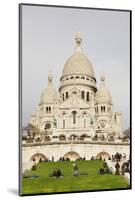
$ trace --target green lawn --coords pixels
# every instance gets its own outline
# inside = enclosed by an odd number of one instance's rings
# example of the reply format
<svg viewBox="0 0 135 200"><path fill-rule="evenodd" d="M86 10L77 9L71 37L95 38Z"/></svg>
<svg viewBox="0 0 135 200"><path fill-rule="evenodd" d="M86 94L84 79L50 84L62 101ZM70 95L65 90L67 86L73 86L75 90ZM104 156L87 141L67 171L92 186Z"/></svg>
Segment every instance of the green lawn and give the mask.
<svg viewBox="0 0 135 200"><path fill-rule="evenodd" d="M107 174L101 175L97 173L98 171L102 166L102 161L98 160L90 161L79 161L77 162L79 169L78 173L82 173L84 172L89 174L87 175L79 175L78 177L74 177L73 174L73 163L75 162L51 162L45 163L45 162L37 164L37 170L32 172L32 171L28 172L30 173L39 175L39 177L35 179L31 179L23 178L22 189L22 193L24 194L45 193L68 192L73 191L94 190L112 189L123 188L127 188L128 184L125 179L121 176L111 175L113 174ZM49 176L53 171L56 168L60 168L62 172L65 175L61 178L59 178L49 177Z"/></svg>

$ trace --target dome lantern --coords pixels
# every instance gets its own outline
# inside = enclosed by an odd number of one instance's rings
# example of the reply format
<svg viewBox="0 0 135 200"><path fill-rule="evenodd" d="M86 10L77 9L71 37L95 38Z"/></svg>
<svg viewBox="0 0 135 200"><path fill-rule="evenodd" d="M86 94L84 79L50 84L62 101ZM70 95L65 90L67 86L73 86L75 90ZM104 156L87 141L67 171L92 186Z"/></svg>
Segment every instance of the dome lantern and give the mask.
<svg viewBox="0 0 135 200"><path fill-rule="evenodd" d="M101 75L100 79L101 81L101 85L105 86L105 76L104 71Z"/></svg>
<svg viewBox="0 0 135 200"><path fill-rule="evenodd" d="M53 79L51 71L51 69L48 74L48 84L51 84Z"/></svg>
<svg viewBox="0 0 135 200"><path fill-rule="evenodd" d="M82 39L79 31L78 33L77 31L75 39L76 45L76 51L82 52L81 43L82 43Z"/></svg>

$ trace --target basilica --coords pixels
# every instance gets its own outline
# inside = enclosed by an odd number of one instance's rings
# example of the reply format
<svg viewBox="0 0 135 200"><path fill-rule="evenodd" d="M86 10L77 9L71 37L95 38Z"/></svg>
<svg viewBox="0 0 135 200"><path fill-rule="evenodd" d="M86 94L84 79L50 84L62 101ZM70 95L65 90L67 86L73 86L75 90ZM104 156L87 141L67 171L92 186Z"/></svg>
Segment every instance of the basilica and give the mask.
<svg viewBox="0 0 135 200"><path fill-rule="evenodd" d="M47 159L57 161L61 157L68 158L71 160L75 160L81 157L89 159L93 156L98 158L100 156L105 157L110 157L117 152L124 153L129 156L129 139L123 139L122 128L122 114L113 110L113 100L110 92L107 87L105 73L102 73L100 79L100 85L97 89L97 81L95 76L93 67L89 59L85 55L82 48L82 39L79 31L76 33L75 40L75 49L73 55L69 57L64 66L60 79L60 84L58 90L55 87L53 83L53 77L50 71L48 75L48 84L41 94L40 100L36 111L30 116L30 125L39 130L34 136L31 141L28 134L27 139L22 143L23 155L23 163L27 163L33 160L38 162L40 158L43 160Z"/></svg>

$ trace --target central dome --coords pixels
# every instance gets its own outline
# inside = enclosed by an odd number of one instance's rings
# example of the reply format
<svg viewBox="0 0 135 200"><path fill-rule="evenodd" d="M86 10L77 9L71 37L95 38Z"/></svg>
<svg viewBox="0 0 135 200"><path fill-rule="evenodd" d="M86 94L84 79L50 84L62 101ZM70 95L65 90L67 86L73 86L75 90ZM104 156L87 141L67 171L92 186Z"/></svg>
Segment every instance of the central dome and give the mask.
<svg viewBox="0 0 135 200"><path fill-rule="evenodd" d="M62 76L65 76L75 74L87 75L93 77L94 77L94 73L92 65L86 56L84 56L84 54L80 52L75 52L67 61L64 67Z"/></svg>
<svg viewBox="0 0 135 200"><path fill-rule="evenodd" d="M62 75L62 77L69 75L79 74L82 75L86 75L91 77L95 77L94 75L94 71L91 63L88 59L83 53L82 48L80 47L82 40L81 36L80 38L80 33L78 32L75 39L76 43L76 48L74 54L69 58L65 64Z"/></svg>

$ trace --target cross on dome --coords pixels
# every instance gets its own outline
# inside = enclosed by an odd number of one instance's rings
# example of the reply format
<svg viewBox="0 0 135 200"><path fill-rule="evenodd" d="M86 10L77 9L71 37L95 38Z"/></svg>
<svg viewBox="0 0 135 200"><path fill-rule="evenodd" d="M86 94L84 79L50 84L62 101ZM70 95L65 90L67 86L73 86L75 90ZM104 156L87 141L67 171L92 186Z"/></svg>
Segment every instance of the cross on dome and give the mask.
<svg viewBox="0 0 135 200"><path fill-rule="evenodd" d="M105 78L106 80L105 73L103 71L100 78L101 82L102 83L100 84L105 85Z"/></svg>
<svg viewBox="0 0 135 200"><path fill-rule="evenodd" d="M75 42L76 40L76 45L79 46L81 45L82 41L81 35L79 31L76 33Z"/></svg>

